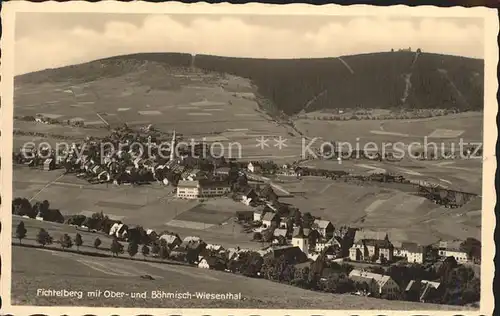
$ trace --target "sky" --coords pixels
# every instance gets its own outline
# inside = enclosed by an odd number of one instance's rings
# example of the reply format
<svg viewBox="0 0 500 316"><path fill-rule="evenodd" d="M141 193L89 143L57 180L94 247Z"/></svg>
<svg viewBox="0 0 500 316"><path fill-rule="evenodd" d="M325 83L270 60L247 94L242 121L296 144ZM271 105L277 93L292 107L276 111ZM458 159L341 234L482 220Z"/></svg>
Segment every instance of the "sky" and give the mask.
<svg viewBox="0 0 500 316"><path fill-rule="evenodd" d="M54 68L91 61L96 59L125 54L145 52L180 52L196 54L209 54L236 57L281 58L333 57L411 47L415 50L420 47L424 52L442 53L483 59L484 47L484 34L482 20L471 18L381 18L354 16L317 16L225 15L175 14L165 15L89 13L17 13L15 31L15 75L50 68Z"/></svg>

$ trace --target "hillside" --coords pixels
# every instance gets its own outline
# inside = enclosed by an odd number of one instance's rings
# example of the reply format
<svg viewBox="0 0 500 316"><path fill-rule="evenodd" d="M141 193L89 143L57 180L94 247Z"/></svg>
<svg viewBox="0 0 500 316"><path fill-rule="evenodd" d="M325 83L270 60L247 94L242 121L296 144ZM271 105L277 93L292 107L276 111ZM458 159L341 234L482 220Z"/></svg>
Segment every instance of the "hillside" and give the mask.
<svg viewBox="0 0 500 316"><path fill-rule="evenodd" d="M169 67L194 67L206 71L230 74L250 79L263 97L269 100L280 110L288 114L296 114L303 110L310 111L332 108L377 108L384 109L397 107L416 108L432 108L470 110L483 110L483 60L427 53L401 52L383 52L379 53L317 59L264 59L234 58L204 55L195 55L175 53L153 53L118 56L84 64L40 71L16 77L16 84L55 82L69 82L81 83L109 77L116 77L140 69L151 63L158 65L168 72Z"/></svg>
<svg viewBox="0 0 500 316"><path fill-rule="evenodd" d="M265 280L249 278L224 272L188 267L172 266L165 264L157 264L150 262L137 262L106 258L88 257L69 253L19 247L13 247L13 276L12 293L13 303L20 305L38 305L110 307L185 308L254 308L258 306L262 308L331 309L423 310L463 310L463 307L377 299L363 297L315 292ZM129 292L150 292L160 290L173 293L196 292L223 293L241 293L243 300L226 300L186 299L118 298L98 299L84 296L81 300L70 298L42 297L36 295L36 289L42 288L77 290L86 292L101 289ZM145 274L152 276L155 280L144 280L139 277ZM34 256L37 260L36 268L32 264Z"/></svg>

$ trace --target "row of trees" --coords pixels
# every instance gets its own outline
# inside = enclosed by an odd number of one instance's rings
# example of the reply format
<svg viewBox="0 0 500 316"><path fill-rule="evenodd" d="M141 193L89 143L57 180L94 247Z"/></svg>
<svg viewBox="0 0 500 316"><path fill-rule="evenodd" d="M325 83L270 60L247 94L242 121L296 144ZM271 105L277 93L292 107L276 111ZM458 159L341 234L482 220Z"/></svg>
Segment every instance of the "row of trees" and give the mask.
<svg viewBox="0 0 500 316"><path fill-rule="evenodd" d="M165 259L169 257L169 249L165 240L160 240L153 243L151 247L146 244L142 244L141 252L144 257L151 255L149 254ZM77 251L79 251L84 242L81 234L77 233L73 239L67 234L60 235L59 243L63 249L69 249L76 245ZM45 229L41 228L36 235L36 242L43 247L53 244L53 238ZM23 221L21 221L16 228L16 237L22 245L22 240L27 237L27 230ZM123 246L116 238L111 242L110 250L114 257L124 252ZM130 257L134 257L139 251L139 244L135 241L133 241L128 244L127 252ZM93 243L93 247L97 249L101 246L102 242L97 236Z"/></svg>

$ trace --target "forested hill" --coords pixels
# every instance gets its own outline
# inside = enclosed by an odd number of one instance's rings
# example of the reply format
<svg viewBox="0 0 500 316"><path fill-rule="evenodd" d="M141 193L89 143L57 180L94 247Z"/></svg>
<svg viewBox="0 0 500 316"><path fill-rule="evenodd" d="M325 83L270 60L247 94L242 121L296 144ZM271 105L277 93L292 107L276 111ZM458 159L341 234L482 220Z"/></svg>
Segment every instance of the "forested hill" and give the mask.
<svg viewBox="0 0 500 316"><path fill-rule="evenodd" d="M456 108L462 110L483 110L484 60L454 56L404 51L399 51L317 59L266 59L234 58L204 55L196 55L169 53L151 53L112 57L94 62L38 72L19 76L15 81L26 82L60 81L69 79L92 80L105 76L120 76L137 68L137 63L152 62L164 64L174 67L188 67L193 66L204 70L230 74L251 79L263 97L273 102L276 107L288 114L294 114L304 110L308 112L327 108L392 108L396 107L419 108ZM112 64L116 67L101 67L102 63Z"/></svg>

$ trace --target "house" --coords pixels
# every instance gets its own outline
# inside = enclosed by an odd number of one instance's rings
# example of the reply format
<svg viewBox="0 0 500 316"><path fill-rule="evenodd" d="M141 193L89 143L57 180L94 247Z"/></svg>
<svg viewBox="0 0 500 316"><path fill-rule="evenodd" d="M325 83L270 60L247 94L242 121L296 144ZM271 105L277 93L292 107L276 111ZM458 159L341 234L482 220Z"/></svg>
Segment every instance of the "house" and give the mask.
<svg viewBox="0 0 500 316"><path fill-rule="evenodd" d="M157 234L154 230L150 229L147 229L146 231L146 235L148 236L150 240L154 240L158 239L158 235Z"/></svg>
<svg viewBox="0 0 500 316"><path fill-rule="evenodd" d="M373 261L375 260L381 262L390 262L393 260L394 248L392 244L387 240L367 239L356 242L349 250L349 256L350 260L355 261Z"/></svg>
<svg viewBox="0 0 500 316"><path fill-rule="evenodd" d="M351 233L354 234L353 243L357 243L358 242L366 239L381 240L386 239L390 239L389 233L388 233L384 231L376 231L360 229L356 230L357 229L351 229Z"/></svg>
<svg viewBox="0 0 500 316"><path fill-rule="evenodd" d="M192 240L190 241L183 241L181 245L178 248L186 250L193 250L197 252L197 253L201 253L202 251L206 249L206 243L200 240Z"/></svg>
<svg viewBox="0 0 500 316"><path fill-rule="evenodd" d="M160 242L161 240L165 240L169 248L172 249L178 246L182 243L181 239L176 235L168 234L164 234L159 238Z"/></svg>
<svg viewBox="0 0 500 316"><path fill-rule="evenodd" d="M222 271L226 268L226 266L225 262L221 259L216 257L211 256L203 258L199 263L197 267L207 269L212 269Z"/></svg>
<svg viewBox="0 0 500 316"><path fill-rule="evenodd" d="M211 181L204 179L198 180L190 181L182 180L178 182L177 187L177 198L193 199L214 197L219 196L223 196L231 191L231 187L227 182L219 181Z"/></svg>
<svg viewBox="0 0 500 316"><path fill-rule="evenodd" d="M262 226L266 228L273 227L273 226L276 227L279 225L279 220L280 222L279 216L275 213L267 212L262 218Z"/></svg>
<svg viewBox="0 0 500 316"><path fill-rule="evenodd" d="M216 252L220 252L225 250L224 249L222 245L216 244L207 244L205 249Z"/></svg>
<svg viewBox="0 0 500 316"><path fill-rule="evenodd" d="M250 172L254 173L258 173L262 171L262 166L259 162L255 161L252 161L248 163L247 168Z"/></svg>
<svg viewBox="0 0 500 316"><path fill-rule="evenodd" d="M338 237L332 237L332 238L328 240L322 239L317 241L315 247L315 251L317 252L321 252L326 249L332 246L333 246L336 248L340 248L342 247L341 243L341 239Z"/></svg>
<svg viewBox="0 0 500 316"><path fill-rule="evenodd" d="M288 229L288 219L285 217L280 217L279 223L278 227L281 229Z"/></svg>
<svg viewBox="0 0 500 316"><path fill-rule="evenodd" d="M112 236L116 235L116 233L123 224L120 223L116 223L112 225L109 232L109 235Z"/></svg>
<svg viewBox="0 0 500 316"><path fill-rule="evenodd" d="M253 201L257 200L257 196L258 197L254 189L252 188L248 188L243 192L242 201L243 203L247 205L250 205Z"/></svg>
<svg viewBox="0 0 500 316"><path fill-rule="evenodd" d="M240 221L251 222L254 218L254 212L252 211L237 211L236 214L238 221Z"/></svg>
<svg viewBox="0 0 500 316"><path fill-rule="evenodd" d="M214 174L217 175L229 176L230 172L231 172L231 168L227 167L220 167L215 169Z"/></svg>
<svg viewBox="0 0 500 316"><path fill-rule="evenodd" d="M338 246L335 244L333 244L324 249L322 252L326 257L329 260L334 260L339 259L342 261L343 261L342 252L342 248Z"/></svg>
<svg viewBox="0 0 500 316"><path fill-rule="evenodd" d="M54 159L50 158L49 158L45 160L43 164L43 170L46 171L50 171L55 169L55 163Z"/></svg>
<svg viewBox="0 0 500 316"><path fill-rule="evenodd" d="M288 245L284 246L278 246L270 247L268 251L265 255L274 258L279 258L283 255L287 261L293 264L296 263L302 263L307 261L307 256L299 247Z"/></svg>
<svg viewBox="0 0 500 316"><path fill-rule="evenodd" d="M412 242L403 242L398 253L401 257L405 257L409 263L417 263L422 264L425 260L425 249L424 247Z"/></svg>
<svg viewBox="0 0 500 316"><path fill-rule="evenodd" d="M460 242L458 241L442 241L439 243L438 254L441 258L452 257L454 257L457 262L461 264L466 263L470 261L467 253L460 249Z"/></svg>
<svg viewBox="0 0 500 316"><path fill-rule="evenodd" d="M357 283L364 283L368 284L368 289L371 294L377 297L384 296L388 298L398 298L401 293L399 286L390 276L374 273L367 272L362 270L354 269L349 274L349 278Z"/></svg>
<svg viewBox="0 0 500 316"><path fill-rule="evenodd" d="M406 287L404 292L406 300L425 302L432 297L436 297L441 289L441 284L438 282L433 282L425 280L418 281L416 280L411 280Z"/></svg>
<svg viewBox="0 0 500 316"><path fill-rule="evenodd" d="M201 241L201 238L197 236L186 236L183 240L182 242L185 243L192 242L196 242Z"/></svg>
<svg viewBox="0 0 500 316"><path fill-rule="evenodd" d="M454 257L457 262L458 263L462 264L467 263L469 262L469 258L467 253L461 250L457 249L448 249L444 250L439 250L439 255L443 257Z"/></svg>
<svg viewBox="0 0 500 316"><path fill-rule="evenodd" d="M254 215L253 218L254 221L261 221L262 219L263 210L261 207L260 209L256 209L253 214Z"/></svg>
<svg viewBox="0 0 500 316"><path fill-rule="evenodd" d="M286 238L287 230L285 229L275 229L273 233L273 236L277 237L281 236Z"/></svg>
<svg viewBox="0 0 500 316"><path fill-rule="evenodd" d="M316 229L321 235L323 237L327 239L329 239L333 237L334 233L334 227L330 221L329 221L317 219L313 222L312 228Z"/></svg>
<svg viewBox="0 0 500 316"><path fill-rule="evenodd" d="M127 235L128 227L122 223L120 222L119 222L112 225L109 232L109 235L112 236L119 238L123 238Z"/></svg>

